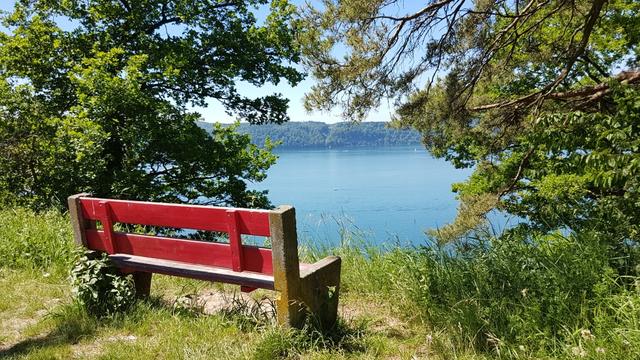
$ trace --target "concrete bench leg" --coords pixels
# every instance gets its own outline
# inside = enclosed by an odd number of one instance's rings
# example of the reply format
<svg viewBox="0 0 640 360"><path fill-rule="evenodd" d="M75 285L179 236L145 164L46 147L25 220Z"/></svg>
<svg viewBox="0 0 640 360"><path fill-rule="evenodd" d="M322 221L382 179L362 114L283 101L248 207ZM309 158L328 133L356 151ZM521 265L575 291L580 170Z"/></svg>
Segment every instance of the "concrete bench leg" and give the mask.
<svg viewBox="0 0 640 360"><path fill-rule="evenodd" d="M304 326L305 321L309 316L312 324L318 325L321 329L329 329L335 325L337 318L340 281L341 258L332 256L317 262L302 273L295 289L290 287L288 292L280 291L279 298L276 303L278 320L280 324L298 328Z"/></svg>
<svg viewBox="0 0 640 360"><path fill-rule="evenodd" d="M311 269L306 270L301 276L302 293L308 310L315 321L317 321L322 329L328 329L334 326L337 320L338 305L340 281L341 259L338 257L332 256L321 260L313 265Z"/></svg>

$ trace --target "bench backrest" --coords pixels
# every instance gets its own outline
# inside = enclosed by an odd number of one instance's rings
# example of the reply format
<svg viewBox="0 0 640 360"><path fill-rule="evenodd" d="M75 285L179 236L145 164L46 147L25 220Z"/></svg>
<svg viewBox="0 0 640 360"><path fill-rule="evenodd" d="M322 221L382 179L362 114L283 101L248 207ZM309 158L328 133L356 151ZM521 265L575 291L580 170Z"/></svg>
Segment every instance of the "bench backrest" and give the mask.
<svg viewBox="0 0 640 360"><path fill-rule="evenodd" d="M121 253L205 265L229 268L235 271L250 271L273 275L272 249L242 244L241 234L270 237L272 232L270 218L283 213L282 208L277 211L159 203L93 198L80 194L69 198L70 212L77 242L92 250L104 251L110 254ZM166 237L153 236L114 231L113 225L117 223L220 232L229 233L229 243L218 243ZM296 249L295 258L297 263L297 242L294 223L293 243L283 248ZM96 228L96 220L102 224L102 229ZM275 221L276 225L282 226L282 221ZM274 232L281 233L278 228Z"/></svg>

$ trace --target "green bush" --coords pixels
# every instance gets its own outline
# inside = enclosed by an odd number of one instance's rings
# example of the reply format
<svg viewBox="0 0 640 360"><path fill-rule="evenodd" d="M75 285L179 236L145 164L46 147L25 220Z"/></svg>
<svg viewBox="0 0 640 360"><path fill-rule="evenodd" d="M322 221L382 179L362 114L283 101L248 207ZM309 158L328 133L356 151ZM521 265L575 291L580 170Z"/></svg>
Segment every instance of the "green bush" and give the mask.
<svg viewBox="0 0 640 360"><path fill-rule="evenodd" d="M85 307L88 313L98 317L109 316L128 309L135 302L135 288L131 276L123 276L116 267L111 264L107 255L103 253L99 258L91 259L86 256L80 258L76 265L71 272L71 278L73 286L73 291L77 301Z"/></svg>
<svg viewBox="0 0 640 360"><path fill-rule="evenodd" d="M6 266L16 268L32 268L47 269L53 266L66 270L76 256L71 226L68 217L55 210L36 212L22 208L14 208L12 209L0 209L0 266Z"/></svg>

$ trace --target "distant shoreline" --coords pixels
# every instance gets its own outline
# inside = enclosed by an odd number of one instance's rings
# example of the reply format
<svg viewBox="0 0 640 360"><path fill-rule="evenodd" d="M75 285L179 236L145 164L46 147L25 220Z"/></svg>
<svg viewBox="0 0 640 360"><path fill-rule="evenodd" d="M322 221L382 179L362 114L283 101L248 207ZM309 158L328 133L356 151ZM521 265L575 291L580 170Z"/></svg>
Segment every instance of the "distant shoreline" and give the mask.
<svg viewBox="0 0 640 360"><path fill-rule="evenodd" d="M263 145L268 137L273 142L282 142L277 149L332 149L378 147L415 146L422 146L420 134L416 131L387 128L388 122L367 122L357 123L345 122L330 124L309 121L311 122L290 122L279 125L274 124L252 125L242 122L238 127L238 132L250 135L253 143L259 145ZM215 127L213 123L198 122L198 126L210 132Z"/></svg>
<svg viewBox="0 0 640 360"><path fill-rule="evenodd" d="M278 145L274 148L274 152L278 153L277 152L282 150L287 151L322 151L333 150L348 151L385 150L410 150L414 149L417 151L423 151L427 152L426 148L422 144L418 143L416 144L411 144L381 145L362 145L348 146L350 145L328 147L324 146L320 147L299 147Z"/></svg>

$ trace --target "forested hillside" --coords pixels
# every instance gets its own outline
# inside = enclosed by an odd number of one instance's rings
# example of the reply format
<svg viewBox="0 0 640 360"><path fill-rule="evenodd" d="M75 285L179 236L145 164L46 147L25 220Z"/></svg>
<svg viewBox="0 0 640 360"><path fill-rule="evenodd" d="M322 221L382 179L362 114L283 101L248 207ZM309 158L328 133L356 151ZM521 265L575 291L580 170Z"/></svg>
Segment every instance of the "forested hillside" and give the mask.
<svg viewBox="0 0 640 360"><path fill-rule="evenodd" d="M415 145L420 144L420 134L416 131L387 128L385 122L367 122L357 123L345 122L333 124L328 124L321 122L290 122L279 125L275 124L253 125L245 123L240 124L238 131L250 135L253 143L260 145L264 143L267 136L273 141L282 141L281 148L338 147L363 146L382 146ZM210 131L213 127L212 123L199 122L200 126Z"/></svg>

